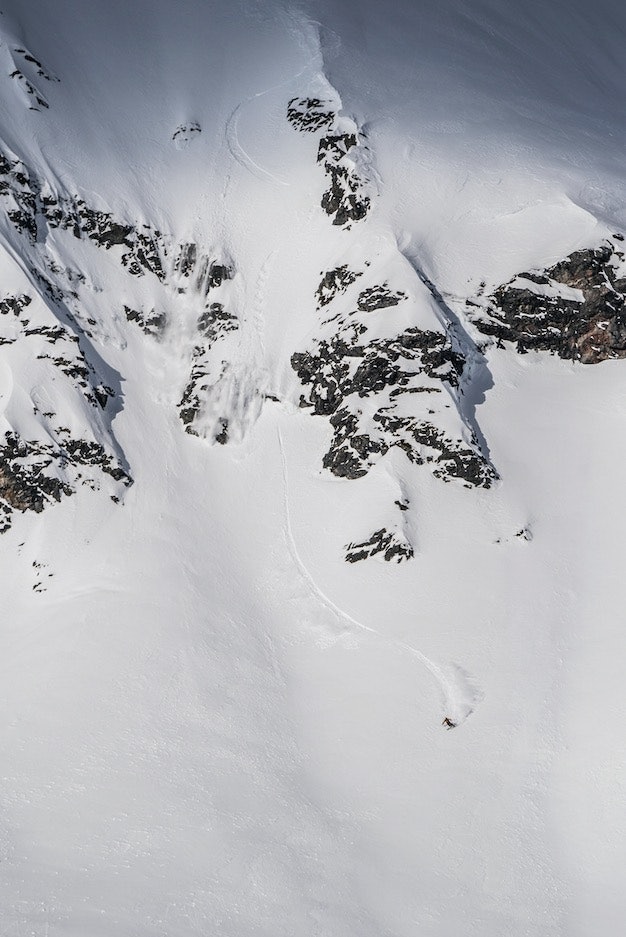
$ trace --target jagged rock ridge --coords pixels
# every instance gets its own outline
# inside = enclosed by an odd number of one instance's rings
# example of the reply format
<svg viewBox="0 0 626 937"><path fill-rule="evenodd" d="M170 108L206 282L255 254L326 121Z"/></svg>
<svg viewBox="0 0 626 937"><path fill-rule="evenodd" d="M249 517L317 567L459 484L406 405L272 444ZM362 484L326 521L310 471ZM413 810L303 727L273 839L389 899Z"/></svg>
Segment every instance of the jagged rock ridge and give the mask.
<svg viewBox="0 0 626 937"><path fill-rule="evenodd" d="M323 130L327 131L318 144L317 160L328 178L329 184L322 197L321 205L335 225L342 226L364 219L371 205L368 183L360 167L364 162L363 155L367 148L364 136L353 120L338 114L332 101L323 101L318 98L304 97L290 99L287 110L287 118L297 131L308 133L313 133Z"/></svg>
<svg viewBox="0 0 626 937"><path fill-rule="evenodd" d="M315 340L311 350L293 353L291 363L305 389L300 398L300 407L310 407L313 414L328 417L333 430L333 438L322 464L337 476L354 479L364 476L375 462L393 447L400 447L412 463L430 465L435 475L444 479L458 478L468 485L489 487L496 475L469 432L470 443L451 437L433 421L435 410L428 402L431 396L444 394L446 402L457 389L466 361L444 332L412 326L392 335L382 337L380 317L407 298L404 290L390 290L387 284L374 284L359 291L354 306L326 321L325 335ZM337 272L332 271L323 278L317 292L325 297L328 282L333 282Z"/></svg>
<svg viewBox="0 0 626 937"><path fill-rule="evenodd" d="M495 291L488 299L486 306L473 319L483 333L515 344L520 353L535 350L547 351L584 364L594 364L608 359L626 357L626 275L619 276L618 271L623 265L624 255L608 243L598 247L577 251L546 270L521 273ZM470 308L476 304L470 301Z"/></svg>

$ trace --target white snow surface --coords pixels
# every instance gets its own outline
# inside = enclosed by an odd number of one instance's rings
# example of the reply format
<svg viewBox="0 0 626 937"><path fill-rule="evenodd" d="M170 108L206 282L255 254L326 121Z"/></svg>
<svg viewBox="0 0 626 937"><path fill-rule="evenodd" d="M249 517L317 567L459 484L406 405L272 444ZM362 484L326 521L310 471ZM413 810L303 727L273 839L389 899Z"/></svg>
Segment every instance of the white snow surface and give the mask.
<svg viewBox="0 0 626 937"><path fill-rule="evenodd" d="M125 224L151 225L174 245L195 241L206 256L234 264L235 277L219 286L219 298L240 320L219 351L231 366L211 390L196 437L185 433L177 409L187 376L200 297L175 274L132 278L120 263L120 246L103 249L60 228L41 232L31 245L0 218L2 296L32 293L32 323L46 322L51 310L32 270L44 268L66 289L81 272L73 311L121 397L109 424L6 315L2 335L18 340L0 346L0 426L46 442L53 432L41 414L52 410L128 464L135 484L123 492L108 478L36 513L18 513L0 540L1 611L0 934L12 937L586 937L621 934L626 922L626 763L622 571L625 543L626 362L584 366L541 354L487 347L485 372L468 396L500 480L489 490L444 483L394 449L359 480L339 479L320 469L331 428L297 406L302 388L289 362L321 329L314 295L322 273L343 263L399 285L409 298L390 312L398 323L445 331L424 278L432 280L467 332L464 299L607 239L626 226L623 42L626 8L619 1L403 0L396 2L122 0L5 0L0 17L0 147L61 197L79 197ZM296 133L284 117L293 96L329 100L344 126L364 133L361 172L373 197L370 215L347 230L333 225L319 205L326 180L316 160L318 136ZM345 563L345 545L398 518L397 499L410 503L401 521L416 550L412 561ZM145 334L124 316L124 306L167 312L169 324L160 340ZM209 445L219 414L231 415L230 444ZM450 399L450 432L467 432Z"/></svg>

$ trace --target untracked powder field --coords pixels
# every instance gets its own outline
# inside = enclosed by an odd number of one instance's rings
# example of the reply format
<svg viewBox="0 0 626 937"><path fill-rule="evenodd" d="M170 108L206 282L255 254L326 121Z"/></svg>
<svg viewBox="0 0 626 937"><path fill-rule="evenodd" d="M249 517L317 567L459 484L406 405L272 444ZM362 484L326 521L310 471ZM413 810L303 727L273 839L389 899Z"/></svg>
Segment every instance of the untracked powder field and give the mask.
<svg viewBox="0 0 626 937"><path fill-rule="evenodd" d="M626 640L623 587L626 552L626 95L623 70L626 6L616 0L438 0L231 0L2 0L0 15L0 937L617 937L626 930Z"/></svg>

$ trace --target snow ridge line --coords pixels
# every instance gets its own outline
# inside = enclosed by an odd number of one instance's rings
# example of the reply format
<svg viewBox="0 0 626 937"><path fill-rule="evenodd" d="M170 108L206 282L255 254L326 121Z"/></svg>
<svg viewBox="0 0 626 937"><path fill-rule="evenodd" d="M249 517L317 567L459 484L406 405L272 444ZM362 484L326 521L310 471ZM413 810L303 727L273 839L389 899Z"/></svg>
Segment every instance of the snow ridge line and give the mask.
<svg viewBox="0 0 626 937"><path fill-rule="evenodd" d="M431 674L438 684L443 698L445 715L444 722L448 728L455 727L465 720L473 711L475 703L481 698L481 694L475 692L462 670L455 665L449 665L444 669L417 649L398 639L391 638L357 620L337 606L323 591L314 580L300 556L293 533L288 494L288 474L282 433L279 425L277 429L281 460L283 484L283 497L288 545L295 563L311 590L327 609L340 619L350 623L358 629L373 635L391 646L403 651L417 659Z"/></svg>

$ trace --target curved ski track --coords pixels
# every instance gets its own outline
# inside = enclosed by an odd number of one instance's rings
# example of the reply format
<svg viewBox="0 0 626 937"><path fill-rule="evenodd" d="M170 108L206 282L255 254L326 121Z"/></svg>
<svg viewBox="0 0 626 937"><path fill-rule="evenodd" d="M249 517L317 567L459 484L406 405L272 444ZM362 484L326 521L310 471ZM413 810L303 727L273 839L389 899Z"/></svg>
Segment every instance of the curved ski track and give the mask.
<svg viewBox="0 0 626 937"><path fill-rule="evenodd" d="M439 686L443 698L445 719L449 719L452 724L449 728L457 726L466 720L472 713L476 704L482 699L482 694L475 690L468 675L456 664L439 665L420 651L398 639L391 638L357 620L337 606L318 586L300 556L293 533L288 496L288 474L282 432L278 426L278 436L281 458L286 529L288 543L294 562L313 595L339 619L351 624L356 629L374 635L386 643L416 658L431 674Z"/></svg>

